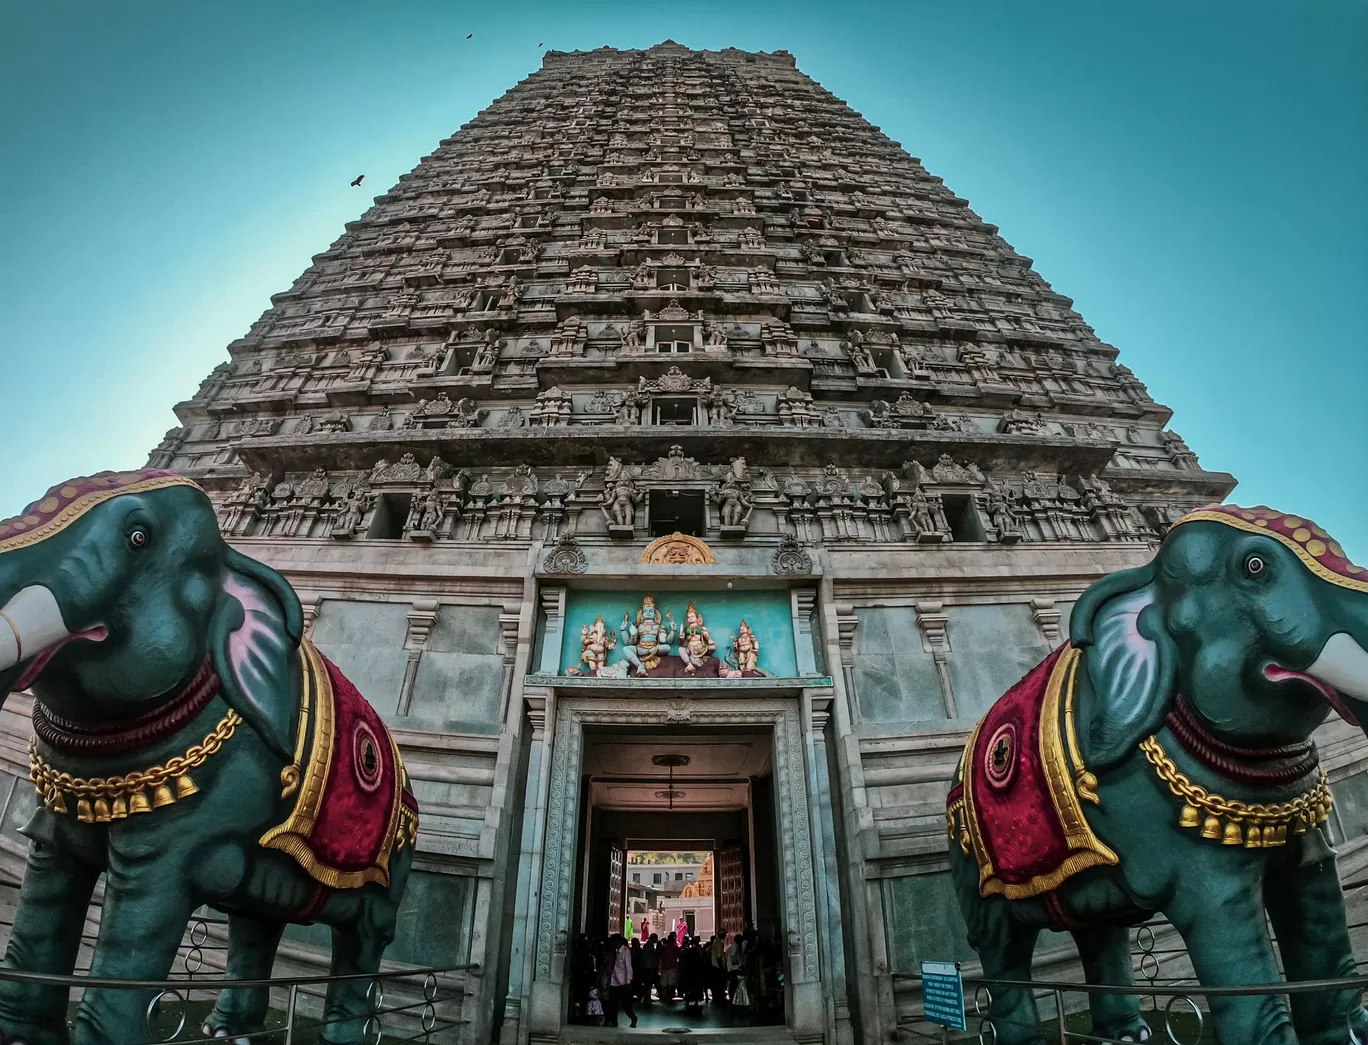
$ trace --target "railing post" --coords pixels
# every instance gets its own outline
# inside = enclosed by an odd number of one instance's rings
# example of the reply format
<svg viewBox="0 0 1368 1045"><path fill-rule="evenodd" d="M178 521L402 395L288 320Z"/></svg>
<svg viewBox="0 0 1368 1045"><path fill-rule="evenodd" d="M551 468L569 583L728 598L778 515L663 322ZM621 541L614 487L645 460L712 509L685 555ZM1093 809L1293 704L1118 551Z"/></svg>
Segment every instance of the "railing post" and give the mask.
<svg viewBox="0 0 1368 1045"><path fill-rule="evenodd" d="M1056 1009L1059 1026L1059 1041L1060 1045L1068 1045L1068 1037L1065 1011L1063 993L1062 989L1055 989L1054 994L1056 1005Z"/></svg>
<svg viewBox="0 0 1368 1045"><path fill-rule="evenodd" d="M294 1028L298 985L292 984L289 990L287 1008L287 1020L285 1030L285 1045L293 1045L293 1032Z"/></svg>

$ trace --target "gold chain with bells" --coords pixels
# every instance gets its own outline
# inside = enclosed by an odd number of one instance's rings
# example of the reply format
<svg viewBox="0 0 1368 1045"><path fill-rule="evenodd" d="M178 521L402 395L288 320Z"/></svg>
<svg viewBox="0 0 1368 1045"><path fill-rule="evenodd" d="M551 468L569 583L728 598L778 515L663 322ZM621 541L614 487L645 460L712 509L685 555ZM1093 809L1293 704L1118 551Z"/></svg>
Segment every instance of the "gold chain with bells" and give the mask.
<svg viewBox="0 0 1368 1045"><path fill-rule="evenodd" d="M1172 794L1184 801L1178 824L1183 828L1201 828L1201 838L1219 840L1226 845L1243 845L1247 848L1275 847L1285 845L1289 825L1293 826L1294 834L1299 835L1328 819L1333 800L1326 774L1321 770L1319 780L1310 790L1288 802L1272 804L1248 803L1223 797L1195 784L1177 768L1154 736L1150 736L1139 745L1160 779L1167 784Z"/></svg>
<svg viewBox="0 0 1368 1045"><path fill-rule="evenodd" d="M83 779L56 770L41 758L35 738L30 741L30 779L44 805L54 813L65 814L68 810L64 795L74 795L77 800L77 820L84 823L103 823L153 811L198 793L198 788L188 772L201 766L222 748L243 720L231 709L202 742L189 748L183 756L172 757L166 763L123 776ZM149 788L153 792L150 802L147 794Z"/></svg>

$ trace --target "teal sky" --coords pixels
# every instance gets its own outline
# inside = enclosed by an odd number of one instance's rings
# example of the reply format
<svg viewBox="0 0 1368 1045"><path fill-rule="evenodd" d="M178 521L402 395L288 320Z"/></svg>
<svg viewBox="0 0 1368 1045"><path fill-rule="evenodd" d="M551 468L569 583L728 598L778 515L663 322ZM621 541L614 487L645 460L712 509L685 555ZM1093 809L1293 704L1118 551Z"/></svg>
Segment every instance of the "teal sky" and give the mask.
<svg viewBox="0 0 1368 1045"><path fill-rule="evenodd" d="M1368 3L1199 0L976 2L482 3L91 2L2 0L0 29L0 518L70 474L138 465L233 339L379 194L451 132L536 67L544 48L645 47L669 37L694 48L790 49L803 69L898 141L1028 256L1151 388L1206 466L1238 476L1237 503L1263 502L1320 521L1359 562L1368 562L1368 337L1363 316L1368 281Z"/></svg>

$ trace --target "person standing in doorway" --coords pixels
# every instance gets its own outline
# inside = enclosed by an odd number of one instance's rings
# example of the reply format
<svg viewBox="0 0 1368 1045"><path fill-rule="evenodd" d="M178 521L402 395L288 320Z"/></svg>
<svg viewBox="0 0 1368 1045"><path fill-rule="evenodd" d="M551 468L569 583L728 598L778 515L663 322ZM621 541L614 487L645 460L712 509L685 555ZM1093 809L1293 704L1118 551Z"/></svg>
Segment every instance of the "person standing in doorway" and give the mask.
<svg viewBox="0 0 1368 1045"><path fill-rule="evenodd" d="M673 933L668 933L662 943L659 955L659 996L661 1001L673 1001L678 983L678 967L679 951Z"/></svg>
<svg viewBox="0 0 1368 1045"><path fill-rule="evenodd" d="M659 942L655 934L651 934L643 947L641 959L643 968L640 980L641 988L639 996L644 1003L650 1004L652 1000L652 988L657 986L659 965Z"/></svg>
<svg viewBox="0 0 1368 1045"><path fill-rule="evenodd" d="M618 1009L624 1011L630 1019L630 1027L636 1027L638 1020L633 1007L631 998L633 973L631 951L621 934L614 934L610 942L610 951L612 958L610 985L611 1014L607 1022L609 1026L618 1026Z"/></svg>

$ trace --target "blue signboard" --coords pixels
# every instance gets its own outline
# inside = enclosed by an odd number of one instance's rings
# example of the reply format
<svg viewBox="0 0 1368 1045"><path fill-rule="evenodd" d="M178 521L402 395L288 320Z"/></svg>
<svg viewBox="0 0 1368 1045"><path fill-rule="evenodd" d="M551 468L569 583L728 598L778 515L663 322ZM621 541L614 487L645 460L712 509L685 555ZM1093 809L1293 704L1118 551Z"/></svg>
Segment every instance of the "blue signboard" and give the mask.
<svg viewBox="0 0 1368 1045"><path fill-rule="evenodd" d="M924 1014L927 1021L952 1029L963 1031L966 1027L963 986L958 964L949 962L921 962Z"/></svg>

